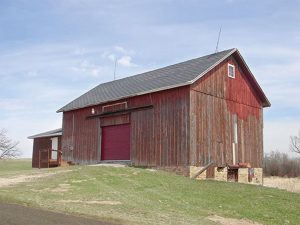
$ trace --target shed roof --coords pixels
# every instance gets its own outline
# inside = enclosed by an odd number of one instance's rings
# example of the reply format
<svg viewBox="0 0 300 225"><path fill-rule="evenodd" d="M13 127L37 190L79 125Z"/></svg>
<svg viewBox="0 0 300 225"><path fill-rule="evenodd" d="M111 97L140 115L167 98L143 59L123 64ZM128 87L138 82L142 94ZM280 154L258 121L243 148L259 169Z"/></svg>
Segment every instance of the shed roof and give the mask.
<svg viewBox="0 0 300 225"><path fill-rule="evenodd" d="M61 136L62 134L62 128L60 128L58 129L52 130L45 132L30 136L27 138L32 139L46 137L52 137Z"/></svg>
<svg viewBox="0 0 300 225"><path fill-rule="evenodd" d="M182 86L188 85L193 83L212 69L236 51L244 64L245 62L236 48L231 49L208 55L158 69L140 74L113 81L105 83L99 85L77 98L60 109L57 112L69 111L90 106L134 96L160 91ZM263 97L264 106L270 106L269 102L262 90L259 86L247 65L246 66L247 70L249 70L251 78L258 87L258 89Z"/></svg>

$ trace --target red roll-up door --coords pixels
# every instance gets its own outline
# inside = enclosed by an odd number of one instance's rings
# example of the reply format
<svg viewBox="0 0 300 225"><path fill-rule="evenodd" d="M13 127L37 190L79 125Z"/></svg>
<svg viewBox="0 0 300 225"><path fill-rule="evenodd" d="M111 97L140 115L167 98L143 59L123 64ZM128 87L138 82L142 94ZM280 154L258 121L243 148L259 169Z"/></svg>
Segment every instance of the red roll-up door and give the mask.
<svg viewBox="0 0 300 225"><path fill-rule="evenodd" d="M130 125L128 124L122 124L124 125L119 125L103 127L102 129L101 150L101 160L130 160Z"/></svg>

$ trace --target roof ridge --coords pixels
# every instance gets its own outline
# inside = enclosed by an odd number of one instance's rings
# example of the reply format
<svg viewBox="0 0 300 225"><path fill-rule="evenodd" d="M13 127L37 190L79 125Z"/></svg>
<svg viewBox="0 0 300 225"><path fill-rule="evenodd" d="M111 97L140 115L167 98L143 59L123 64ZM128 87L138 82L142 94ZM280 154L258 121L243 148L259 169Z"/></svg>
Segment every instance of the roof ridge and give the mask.
<svg viewBox="0 0 300 225"><path fill-rule="evenodd" d="M101 85L102 85L106 84L111 83L122 80L135 77L159 70L165 69L166 68L171 67L182 64L192 61L194 61L198 60L202 58L208 57L219 54L225 52L229 52L235 50L236 50L236 48L232 48L230 49L225 50L218 52L217 52L210 54L202 56L196 58L190 59L180 62L165 66L161 67L151 70L143 72L129 76L114 80L106 82L99 84L95 87L93 89Z"/></svg>

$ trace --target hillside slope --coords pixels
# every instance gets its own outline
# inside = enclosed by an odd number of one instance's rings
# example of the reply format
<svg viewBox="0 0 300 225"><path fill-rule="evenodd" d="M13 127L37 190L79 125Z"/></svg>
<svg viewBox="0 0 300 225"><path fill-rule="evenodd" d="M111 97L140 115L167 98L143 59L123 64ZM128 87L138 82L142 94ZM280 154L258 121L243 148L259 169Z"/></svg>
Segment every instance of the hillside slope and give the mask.
<svg viewBox="0 0 300 225"><path fill-rule="evenodd" d="M129 167L122 168L104 167L75 166L73 167L52 169L32 170L33 174L49 174L35 179L30 179L23 183L16 183L12 186L0 186L0 201L21 203L35 207L41 207L56 211L78 214L130 224L216 224L207 219L213 215L256 221L263 224L299 224L300 218L300 195L276 189L250 185L212 181L197 181L165 172Z"/></svg>

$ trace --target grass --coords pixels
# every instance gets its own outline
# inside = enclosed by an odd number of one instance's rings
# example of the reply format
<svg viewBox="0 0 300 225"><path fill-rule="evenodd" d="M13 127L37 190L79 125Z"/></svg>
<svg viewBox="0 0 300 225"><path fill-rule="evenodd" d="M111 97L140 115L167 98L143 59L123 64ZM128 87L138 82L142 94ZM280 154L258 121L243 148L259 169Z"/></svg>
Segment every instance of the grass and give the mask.
<svg viewBox="0 0 300 225"><path fill-rule="evenodd" d="M26 171L30 171L32 170L31 159L18 159L16 160L0 160L0 176L11 175L25 172Z"/></svg>
<svg viewBox="0 0 300 225"><path fill-rule="evenodd" d="M244 218L266 224L299 224L300 218L300 195L276 189L250 185L212 181L198 181L161 171L149 171L145 169L128 167L124 168L98 167L87 167L73 166L71 172L62 173L12 187L0 188L0 201L21 203L36 207L43 207L48 209L70 213L81 214L88 216L120 221L125 224L214 224L205 218L212 214L234 218ZM101 204L102 201L109 201L113 203L122 203L113 205ZM76 202L67 202L71 200Z"/></svg>

